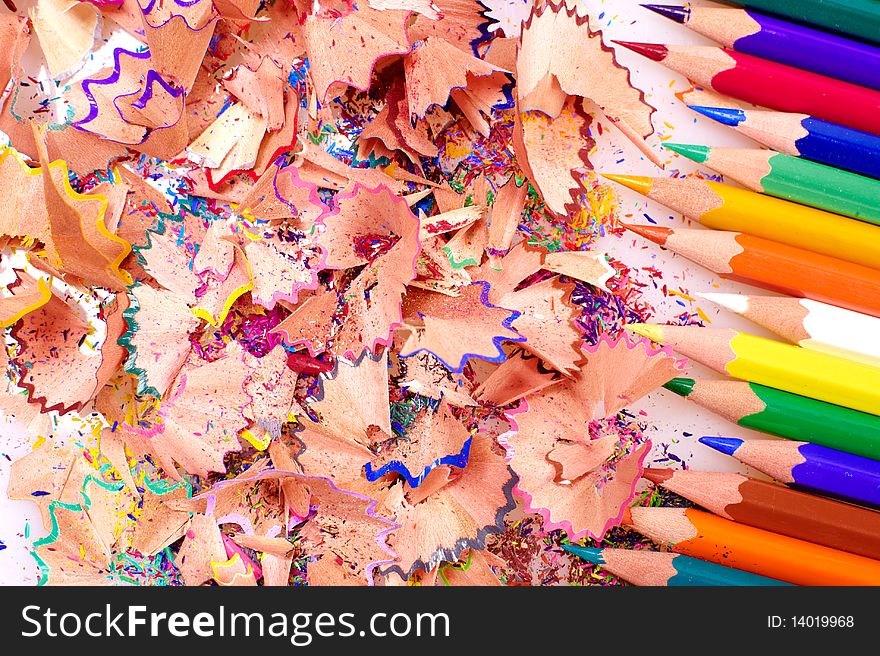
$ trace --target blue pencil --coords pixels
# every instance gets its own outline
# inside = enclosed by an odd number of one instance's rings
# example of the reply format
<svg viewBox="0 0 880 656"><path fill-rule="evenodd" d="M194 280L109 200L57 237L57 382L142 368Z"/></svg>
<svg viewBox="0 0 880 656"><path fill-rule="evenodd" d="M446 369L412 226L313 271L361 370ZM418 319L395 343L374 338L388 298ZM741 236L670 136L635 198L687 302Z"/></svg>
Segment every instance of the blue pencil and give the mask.
<svg viewBox="0 0 880 656"><path fill-rule="evenodd" d="M802 442L782 440L742 440L737 438L711 437L700 437L700 442L716 450L731 456L789 486L804 489L870 506L880 507L880 462L819 445Z"/></svg>
<svg viewBox="0 0 880 656"><path fill-rule="evenodd" d="M565 550L587 561L601 566L605 570L614 575L638 586L784 586L790 584L756 574L723 566L676 553L644 550L610 549L603 549L570 545L562 545Z"/></svg>
<svg viewBox="0 0 880 656"><path fill-rule="evenodd" d="M691 109L730 127L776 151L814 161L875 178L880 179L880 136L821 120L804 114L754 110L747 110L689 105Z"/></svg>

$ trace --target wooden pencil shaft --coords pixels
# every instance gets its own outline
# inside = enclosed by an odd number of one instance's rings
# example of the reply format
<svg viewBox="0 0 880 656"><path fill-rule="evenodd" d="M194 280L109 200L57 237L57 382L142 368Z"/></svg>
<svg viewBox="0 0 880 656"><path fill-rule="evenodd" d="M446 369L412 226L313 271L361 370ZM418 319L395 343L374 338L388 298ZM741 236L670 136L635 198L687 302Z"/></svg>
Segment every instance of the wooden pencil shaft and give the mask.
<svg viewBox="0 0 880 656"><path fill-rule="evenodd" d="M715 514L737 522L796 538L880 560L880 513L858 506L840 502L732 473L660 470L646 470L646 477L658 483L665 488L698 504Z"/></svg>

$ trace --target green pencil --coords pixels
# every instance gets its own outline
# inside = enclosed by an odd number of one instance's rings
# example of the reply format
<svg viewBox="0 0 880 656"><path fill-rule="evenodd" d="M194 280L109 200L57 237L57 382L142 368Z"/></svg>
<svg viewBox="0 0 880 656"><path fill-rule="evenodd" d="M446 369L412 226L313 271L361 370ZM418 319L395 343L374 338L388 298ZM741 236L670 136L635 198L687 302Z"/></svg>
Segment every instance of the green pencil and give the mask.
<svg viewBox="0 0 880 656"><path fill-rule="evenodd" d="M753 191L839 214L880 226L880 181L818 163L765 149L712 148L700 145L665 143L665 147L694 161L703 164Z"/></svg>
<svg viewBox="0 0 880 656"><path fill-rule="evenodd" d="M721 0L726 3L764 11L827 30L880 44L880 2L876 0Z"/></svg>
<svg viewBox="0 0 880 656"><path fill-rule="evenodd" d="M745 427L791 439L809 442L880 461L880 416L873 415L753 383L727 380L696 380L689 378L674 378L663 386L668 389L733 422Z"/></svg>

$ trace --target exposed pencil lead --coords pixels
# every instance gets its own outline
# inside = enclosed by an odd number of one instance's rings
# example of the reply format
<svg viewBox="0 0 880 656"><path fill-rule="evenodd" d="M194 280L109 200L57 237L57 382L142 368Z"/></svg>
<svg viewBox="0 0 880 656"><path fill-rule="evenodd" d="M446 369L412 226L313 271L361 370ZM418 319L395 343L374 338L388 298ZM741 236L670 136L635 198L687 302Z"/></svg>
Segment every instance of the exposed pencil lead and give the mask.
<svg viewBox="0 0 880 656"><path fill-rule="evenodd" d="M691 10L689 6L666 5L652 4L641 4L642 7L678 23L683 24L687 22L690 17Z"/></svg>
<svg viewBox="0 0 880 656"><path fill-rule="evenodd" d="M690 109L716 121L725 125L733 126L737 126L746 119L745 111L738 109L692 105L687 105Z"/></svg>
<svg viewBox="0 0 880 656"><path fill-rule="evenodd" d="M722 453L732 456L743 443L743 439L733 438L717 437L709 436L705 436L698 439L701 443Z"/></svg>
<svg viewBox="0 0 880 656"><path fill-rule="evenodd" d="M665 59L668 53L667 47L662 44L657 44L612 40L612 43L620 45L634 52L654 61L661 61Z"/></svg>

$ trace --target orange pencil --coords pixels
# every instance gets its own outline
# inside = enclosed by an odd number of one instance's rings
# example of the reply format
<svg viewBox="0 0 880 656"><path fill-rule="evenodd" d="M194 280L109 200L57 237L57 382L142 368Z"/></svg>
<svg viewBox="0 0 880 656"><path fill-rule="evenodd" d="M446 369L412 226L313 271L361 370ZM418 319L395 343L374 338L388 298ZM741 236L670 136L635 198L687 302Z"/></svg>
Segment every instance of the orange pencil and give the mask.
<svg viewBox="0 0 880 656"><path fill-rule="evenodd" d="M776 242L736 232L670 228L622 224L628 229L691 260L725 278L798 297L808 298L874 316L880 316L880 270L856 264Z"/></svg>
<svg viewBox="0 0 880 656"><path fill-rule="evenodd" d="M667 546L677 553L800 585L880 585L880 561L744 525L694 509L633 507L625 522L658 544Z"/></svg>

